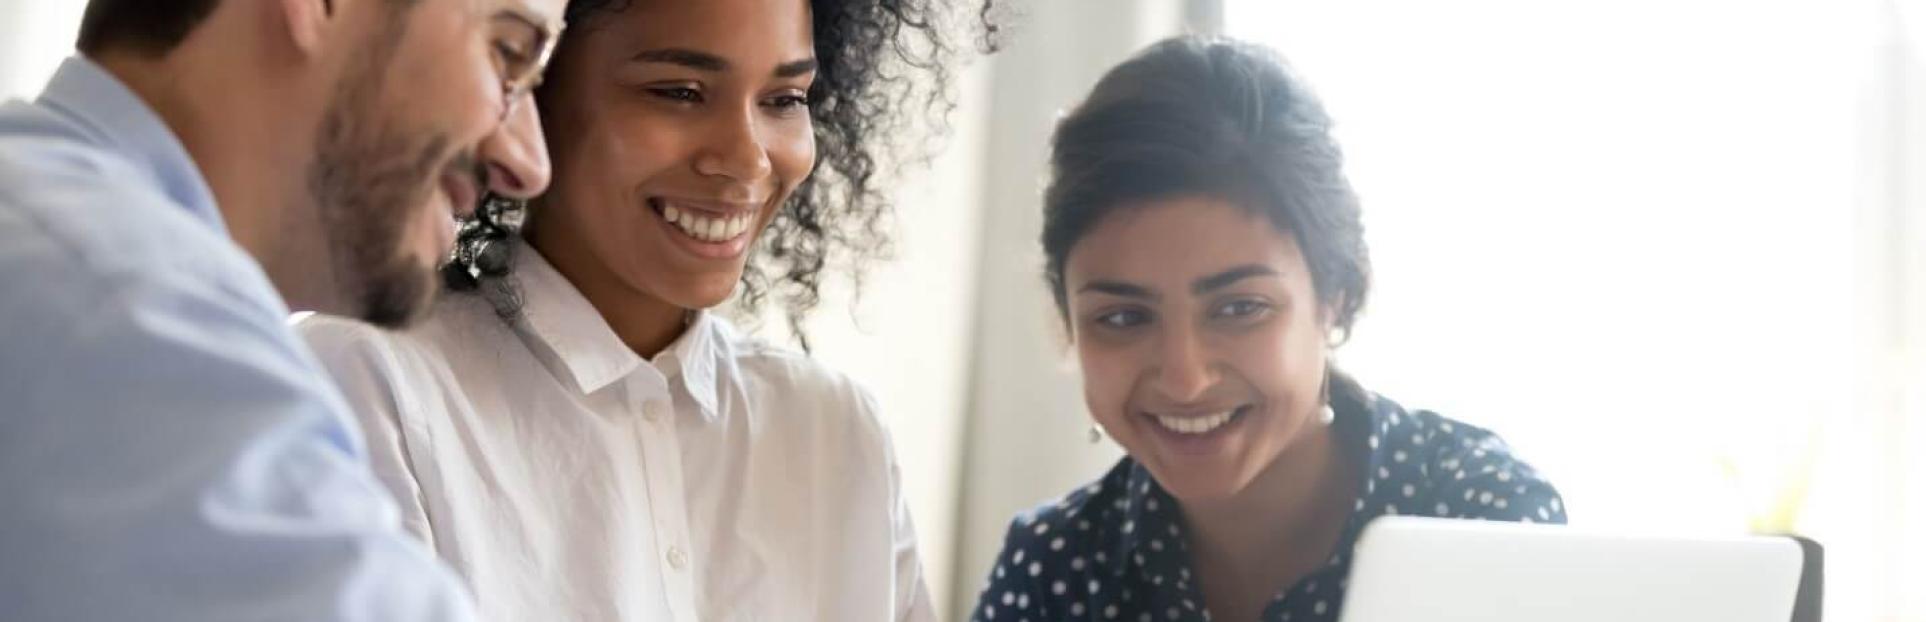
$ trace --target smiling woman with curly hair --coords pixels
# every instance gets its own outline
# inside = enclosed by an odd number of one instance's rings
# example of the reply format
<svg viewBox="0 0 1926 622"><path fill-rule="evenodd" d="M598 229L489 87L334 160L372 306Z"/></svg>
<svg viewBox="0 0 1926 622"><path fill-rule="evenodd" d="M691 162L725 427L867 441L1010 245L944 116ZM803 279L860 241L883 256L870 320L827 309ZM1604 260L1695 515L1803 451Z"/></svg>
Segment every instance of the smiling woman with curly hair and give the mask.
<svg viewBox="0 0 1926 622"><path fill-rule="evenodd" d="M859 267L888 247L884 173L943 122L957 40L947 25L982 11L931 0L578 0L568 3L568 28L536 99L554 168L549 193L526 206L490 198L464 226L445 276L453 289L416 329L390 334L338 318L309 318L299 326L358 409L377 473L402 502L406 524L467 578L488 616L503 620L933 619L892 450L867 391L803 355L747 338L711 309L735 297L746 308L777 301L793 325L816 304L827 266Z"/></svg>

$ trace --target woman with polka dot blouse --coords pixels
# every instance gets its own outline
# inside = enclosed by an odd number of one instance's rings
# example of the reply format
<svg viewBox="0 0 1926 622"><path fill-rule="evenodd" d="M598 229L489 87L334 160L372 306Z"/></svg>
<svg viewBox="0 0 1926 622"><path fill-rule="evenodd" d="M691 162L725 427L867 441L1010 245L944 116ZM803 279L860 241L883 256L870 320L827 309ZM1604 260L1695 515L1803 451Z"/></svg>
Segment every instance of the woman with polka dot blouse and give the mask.
<svg viewBox="0 0 1926 622"><path fill-rule="evenodd" d="M1353 543L1368 520L1390 514L1563 523L1564 509L1556 490L1491 432L1426 411L1410 411L1333 368L1330 351L1348 333L1368 291L1369 268L1357 204L1320 102L1276 55L1261 47L1218 39L1180 38L1160 43L1109 72L1055 133L1043 238L1048 278L1081 364L1087 405L1094 421L1129 454L1098 481L1014 520L973 617L980 620L1323 621L1339 617Z"/></svg>

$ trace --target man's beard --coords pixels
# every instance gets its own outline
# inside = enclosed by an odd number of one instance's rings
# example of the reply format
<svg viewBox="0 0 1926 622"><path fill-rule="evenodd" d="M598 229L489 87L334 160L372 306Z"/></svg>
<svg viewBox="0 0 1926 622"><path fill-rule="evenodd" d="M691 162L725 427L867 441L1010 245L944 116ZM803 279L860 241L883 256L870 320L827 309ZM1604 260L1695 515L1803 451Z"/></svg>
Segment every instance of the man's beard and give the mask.
<svg viewBox="0 0 1926 622"><path fill-rule="evenodd" d="M355 316L379 326L401 328L419 316L432 301L438 288L432 259L427 264L412 256L404 245L419 214L433 198L442 172L452 166L474 167L472 156L450 153L451 138L426 128L418 129L397 126L398 112L406 104L385 104L381 98L383 75L381 62L391 56L402 36L404 16L398 14L380 40L351 64L348 75L327 110L316 143L316 157L307 176L310 195L317 203L336 290Z"/></svg>

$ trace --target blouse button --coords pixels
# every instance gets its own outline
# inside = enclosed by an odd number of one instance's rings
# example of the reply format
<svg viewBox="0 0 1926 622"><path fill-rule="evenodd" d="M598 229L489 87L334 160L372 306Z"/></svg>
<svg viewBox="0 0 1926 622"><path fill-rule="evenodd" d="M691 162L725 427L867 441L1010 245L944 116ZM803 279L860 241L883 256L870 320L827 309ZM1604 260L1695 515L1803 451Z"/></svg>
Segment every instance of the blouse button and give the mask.
<svg viewBox="0 0 1926 622"><path fill-rule="evenodd" d="M660 420L661 416L660 412L661 408L656 402L649 402L644 405L643 410L643 418L647 421L652 423Z"/></svg>
<svg viewBox="0 0 1926 622"><path fill-rule="evenodd" d="M668 562L672 568L679 571L685 569L688 563L687 554L678 546L672 546L669 551L667 556Z"/></svg>

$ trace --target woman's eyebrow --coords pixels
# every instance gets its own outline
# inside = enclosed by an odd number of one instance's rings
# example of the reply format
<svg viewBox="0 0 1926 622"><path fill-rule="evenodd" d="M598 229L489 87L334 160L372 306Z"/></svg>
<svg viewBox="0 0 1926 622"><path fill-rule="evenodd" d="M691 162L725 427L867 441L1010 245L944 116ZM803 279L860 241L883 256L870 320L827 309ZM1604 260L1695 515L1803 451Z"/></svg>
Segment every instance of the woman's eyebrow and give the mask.
<svg viewBox="0 0 1926 622"><path fill-rule="evenodd" d="M1192 286L1192 291L1197 294L1206 294L1212 291L1224 288L1246 279L1264 276L1279 276L1278 271L1268 266L1257 264L1251 264L1233 268L1219 273L1201 278L1195 281Z"/></svg>
<svg viewBox="0 0 1926 622"><path fill-rule="evenodd" d="M817 70L819 66L816 58L807 58L778 65L774 73L777 78L793 78L808 74Z"/></svg>
<svg viewBox="0 0 1926 622"><path fill-rule="evenodd" d="M1128 298L1148 300L1155 300L1160 297L1149 289L1139 285L1119 281L1105 280L1097 280L1088 283L1079 288L1079 292L1093 292Z"/></svg>
<svg viewBox="0 0 1926 622"><path fill-rule="evenodd" d="M730 69L730 64L728 60L718 55L684 48L661 48L641 51L631 57L630 62L647 63L661 63L672 64L707 72L721 72Z"/></svg>

